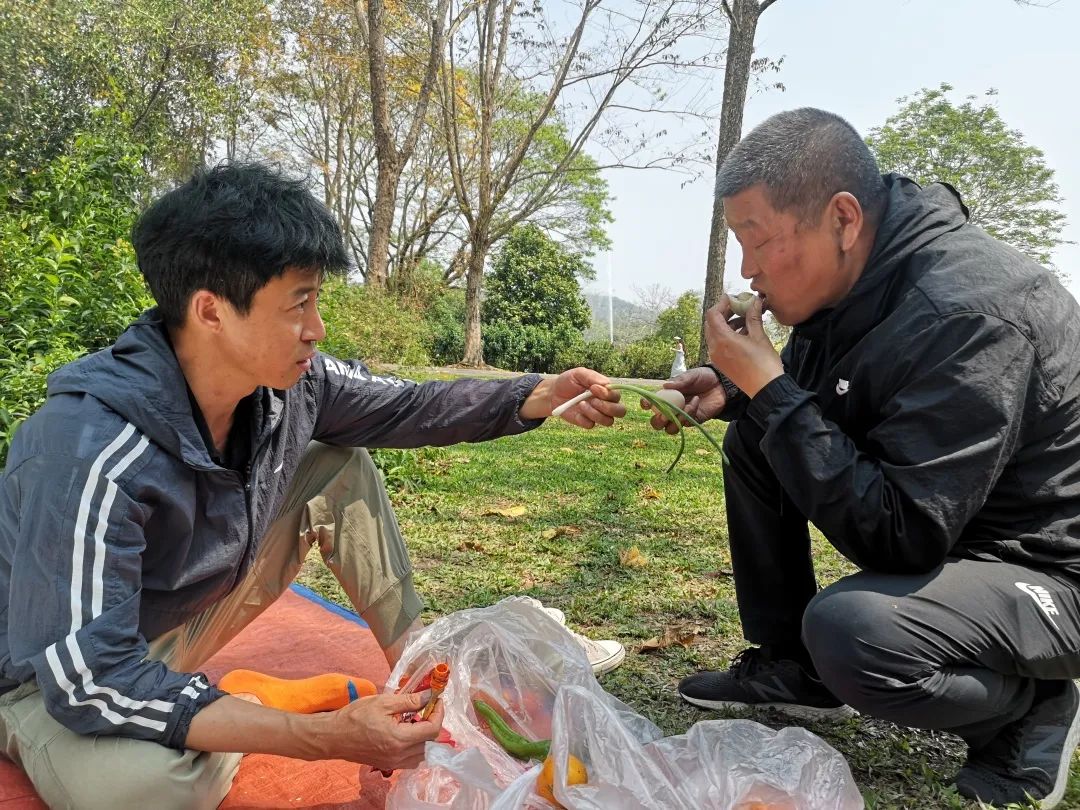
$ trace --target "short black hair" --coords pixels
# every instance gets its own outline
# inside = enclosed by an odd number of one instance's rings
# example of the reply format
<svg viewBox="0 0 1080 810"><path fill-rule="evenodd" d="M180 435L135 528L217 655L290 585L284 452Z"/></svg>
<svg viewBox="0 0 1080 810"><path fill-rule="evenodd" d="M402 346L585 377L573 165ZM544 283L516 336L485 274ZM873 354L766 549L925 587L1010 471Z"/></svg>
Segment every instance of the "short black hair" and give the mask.
<svg viewBox="0 0 1080 810"><path fill-rule="evenodd" d="M795 213L802 222L817 221L824 207L836 193L846 191L855 196L870 222L878 222L886 204L886 188L875 158L856 130L840 116L816 108L802 108L775 114L757 126L733 148L717 173L715 193L721 197L729 197L757 184L763 184L768 201L777 211Z"/></svg>
<svg viewBox="0 0 1080 810"><path fill-rule="evenodd" d="M182 327L191 295L203 288L225 298L240 314L249 312L255 292L290 268L310 269L322 274L347 271L351 264L343 242L341 229L328 209L314 197L306 181L287 177L281 170L268 164L228 162L196 171L190 180L159 198L139 218L132 229L132 240L139 267L168 326Z"/></svg>

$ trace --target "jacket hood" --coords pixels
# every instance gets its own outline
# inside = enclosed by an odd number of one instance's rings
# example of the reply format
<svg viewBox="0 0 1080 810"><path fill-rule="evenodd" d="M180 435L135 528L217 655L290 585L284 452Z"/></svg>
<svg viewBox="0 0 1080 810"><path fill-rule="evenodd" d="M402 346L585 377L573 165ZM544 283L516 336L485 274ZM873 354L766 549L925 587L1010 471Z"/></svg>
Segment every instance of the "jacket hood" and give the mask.
<svg viewBox="0 0 1080 810"><path fill-rule="evenodd" d="M179 365L159 312L156 308L149 310L127 328L111 347L77 360L53 372L48 379L48 395L83 393L94 397L132 424L145 436L168 453L193 467L201 469L219 469L218 465L212 460L197 427L192 413L187 382ZM271 393L264 389L258 399L264 399ZM260 415L267 412L266 407L259 407ZM276 409L280 409L280 400L275 397Z"/></svg>
<svg viewBox="0 0 1080 810"><path fill-rule="evenodd" d="M887 283L896 275L895 271L914 253L942 235L957 230L968 222L969 212L955 189L947 183L934 183L924 188L914 181L896 173L883 176L887 191L887 208L877 229L873 246L865 268L848 295L833 308L820 311L795 328L799 332L813 338L820 332L831 332L835 336L861 335L881 318L887 306Z"/></svg>

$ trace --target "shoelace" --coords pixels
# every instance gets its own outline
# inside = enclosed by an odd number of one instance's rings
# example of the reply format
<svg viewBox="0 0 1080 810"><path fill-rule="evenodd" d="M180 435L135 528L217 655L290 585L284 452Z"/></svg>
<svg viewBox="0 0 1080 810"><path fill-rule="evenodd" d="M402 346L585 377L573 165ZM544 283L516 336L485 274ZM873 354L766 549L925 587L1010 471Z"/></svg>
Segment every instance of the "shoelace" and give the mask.
<svg viewBox="0 0 1080 810"><path fill-rule="evenodd" d="M763 663L768 662L760 648L746 648L735 656L732 661L729 669L736 678L745 678L750 676L762 668Z"/></svg>

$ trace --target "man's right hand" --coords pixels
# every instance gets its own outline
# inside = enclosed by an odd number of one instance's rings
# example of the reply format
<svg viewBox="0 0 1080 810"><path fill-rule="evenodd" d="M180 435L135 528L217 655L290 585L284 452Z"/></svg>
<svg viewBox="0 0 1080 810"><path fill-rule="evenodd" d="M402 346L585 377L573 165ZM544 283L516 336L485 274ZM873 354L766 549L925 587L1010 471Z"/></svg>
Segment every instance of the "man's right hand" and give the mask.
<svg viewBox="0 0 1080 810"><path fill-rule="evenodd" d="M372 766L383 771L415 767L423 760L426 742L434 740L441 730L444 712L440 701L427 721L401 722L400 715L405 712L419 712L427 702L428 692L409 694L383 694L356 700L334 713L334 731L326 741L325 754L327 758L344 759Z"/></svg>
<svg viewBox="0 0 1080 810"><path fill-rule="evenodd" d="M726 405L726 394L713 371L708 368L701 367L691 369L664 383L663 388L678 390L686 397L686 402L682 409L699 422L704 422L718 415ZM676 434L680 427L657 411L649 422L654 429ZM645 400L641 400L641 407L647 410L653 407Z"/></svg>

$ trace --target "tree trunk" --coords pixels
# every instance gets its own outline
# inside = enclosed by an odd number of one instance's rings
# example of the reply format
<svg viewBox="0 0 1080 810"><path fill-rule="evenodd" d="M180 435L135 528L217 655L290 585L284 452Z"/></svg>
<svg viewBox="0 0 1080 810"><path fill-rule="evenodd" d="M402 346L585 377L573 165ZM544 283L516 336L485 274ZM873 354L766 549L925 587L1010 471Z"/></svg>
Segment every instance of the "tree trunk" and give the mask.
<svg viewBox="0 0 1080 810"><path fill-rule="evenodd" d="M486 251L482 241L474 236L469 256L466 287L466 311L464 356L461 363L466 366L479 367L484 364L481 328L481 307L480 296L482 285Z"/></svg>
<svg viewBox="0 0 1080 810"><path fill-rule="evenodd" d="M394 215L399 169L393 129L390 119L385 32L385 9L383 0L368 0L366 12L359 1L355 4L354 9L362 30L365 13L367 25L367 42L373 131L377 166L375 199L368 250L368 270L365 280L368 286L385 288L388 276L389 244Z"/></svg>
<svg viewBox="0 0 1080 810"><path fill-rule="evenodd" d="M761 10L757 0L733 0L731 7L733 19L729 20L729 40L726 58L724 88L715 169L717 173L730 152L740 139L757 23ZM698 357L699 364L708 362L708 348L705 340L704 315L718 300L724 289L725 258L728 235L722 199L714 195L707 262L702 317L702 329Z"/></svg>
<svg viewBox="0 0 1080 810"><path fill-rule="evenodd" d="M368 270L365 281L368 286L386 288L388 278L390 238L394 220L397 185L399 174L397 168L384 152L384 158L378 161L376 181L376 189L368 251Z"/></svg>

